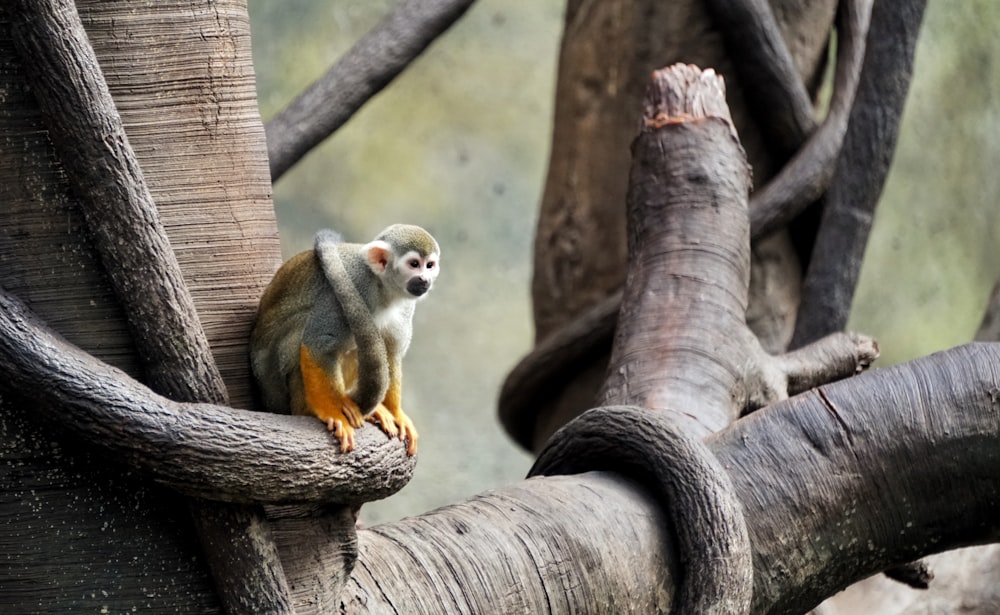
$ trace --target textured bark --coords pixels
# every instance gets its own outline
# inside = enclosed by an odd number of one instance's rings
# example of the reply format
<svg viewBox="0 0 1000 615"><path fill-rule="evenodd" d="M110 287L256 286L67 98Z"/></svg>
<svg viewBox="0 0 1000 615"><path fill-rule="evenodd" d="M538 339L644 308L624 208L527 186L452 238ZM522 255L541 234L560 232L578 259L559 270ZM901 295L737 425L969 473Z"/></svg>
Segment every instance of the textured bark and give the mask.
<svg viewBox="0 0 1000 615"><path fill-rule="evenodd" d="M272 179L276 181L303 156L342 125L364 104L395 78L439 36L464 14L474 0L404 0L394 7L378 26L366 35L320 79L267 123L268 154Z"/></svg>
<svg viewBox="0 0 1000 615"><path fill-rule="evenodd" d="M752 594L753 574L750 545L741 504L724 470L709 450L667 413L631 406L605 406L587 411L555 434L530 470L529 476L579 473L596 470L611 470L641 481L651 492L662 508L668 512L683 567L673 612L740 615L748 612Z"/></svg>
<svg viewBox="0 0 1000 615"><path fill-rule="evenodd" d="M80 198L86 226L126 316L149 386L176 401L227 403L227 394L172 249L104 78L73 3L17 0L13 14L14 41L57 154L75 194ZM192 499L190 508L220 595L228 613L290 613L288 586L263 509L256 505L208 505Z"/></svg>
<svg viewBox="0 0 1000 615"><path fill-rule="evenodd" d="M72 190L79 199L89 235L125 314L147 380L163 394L180 401L227 402L226 392L175 257L159 219L155 205L74 5L69 1L15 0L11 17L15 46L32 92L41 109L48 134Z"/></svg>
<svg viewBox="0 0 1000 615"><path fill-rule="evenodd" d="M679 61L713 69L726 79L728 104L758 184L772 175L774 166L759 131L746 110L743 87L702 2L690 1L663 3L652 0L620 0L596 3L573 0L568 3L557 85L553 145L535 242L535 269L532 289L537 341L541 340L591 306L620 288L625 278L626 243L624 210L628 167L627 146L635 134L635 118L650 71ZM822 64L836 1L807 3L793 0L771 3L801 77L812 86ZM600 258L589 258L594 246L600 246Z"/></svg>
<svg viewBox="0 0 1000 615"><path fill-rule="evenodd" d="M129 1L78 1L77 6L170 241L234 406L251 407L246 345L258 298L281 261L249 48L249 22L242 1L206 3L178 0L161 2L137 12ZM11 36L9 7L0 6L0 86L6 98L0 109L0 126L12 145L0 154L0 230L0 284L32 306L32 310L70 341L138 378L142 375L122 310L113 294L82 225L81 212L45 130L41 114L26 83L25 69L15 58Z"/></svg>
<svg viewBox="0 0 1000 615"><path fill-rule="evenodd" d="M15 60L10 21L42 7L34 1L0 9L0 88L5 93L0 122L10 145L0 157L3 238L0 242L0 283L24 299L64 335L179 399L227 399L245 408L250 404L245 345L257 298L279 258L261 126L256 106L246 10L241 2L202 3L163 2L139 11L125 2L77 2L89 38L64 22L52 27L64 36L31 39L31 31L44 25L37 17L17 30L31 63ZM54 588L51 598L13 608L14 612L97 610L99 606L162 608L166 613L217 609L203 566L192 549L187 507L178 508L160 488L138 485L125 494L113 485L134 483L128 468L94 462L86 452L56 449L57 462L88 466L87 488L59 482L44 487L52 527L64 526L78 556L57 564L27 565L24 581L41 577ZM243 544L246 567L237 569L233 550L220 555L230 571L258 592L281 575L272 551L265 533L256 532ZM32 551L61 552L60 538L22 520L25 511L12 504L6 514L17 545L7 551L12 563L29 563ZM29 404L22 396L5 395L3 428L11 439L46 437L19 419L25 415L11 406ZM5 450L45 477L53 474L53 461L30 449ZM128 545L111 545L100 530L111 522L141 527ZM129 509L130 515L77 514L71 508L83 490L87 501L104 511ZM117 561L136 564L117 572L91 573L89 564L114 555ZM54 18L74 18L70 3L54 3ZM90 79L102 69L115 102ZM216 371L198 323L200 317L220 369ZM98 60L78 54L90 39ZM193 290L197 315L184 295L185 281ZM71 423L48 407L56 424L72 429ZM174 251L186 274L183 281L172 264ZM24 391L46 390L51 382L42 381ZM43 42L63 46L50 57ZM121 431L103 435L109 442L122 438ZM183 515L180 520L161 512L173 508ZM168 242L157 227L161 221L172 239ZM254 570L271 571L261 578L248 573ZM160 207L160 221L151 206L154 199ZM116 271L108 286L105 268ZM28 76L37 80L32 88L24 87ZM95 232L81 230L82 218ZM141 349L133 355L133 335ZM178 570L171 578L159 572Z"/></svg>
<svg viewBox="0 0 1000 615"><path fill-rule="evenodd" d="M803 613L840 588L893 565L933 552L1000 539L997 517L1000 485L995 443L1000 431L1000 344L974 344L828 385L774 405L740 421L706 441L731 480L746 515L753 550L755 595L751 613ZM359 532L360 560L342 598L345 612L439 611L456 612L667 612L673 604L681 568L667 517L658 512L649 495L614 475L591 473L576 476L535 478L414 518Z"/></svg>
<svg viewBox="0 0 1000 615"><path fill-rule="evenodd" d="M733 60L735 72L746 91L746 101L754 116L754 120L765 132L769 147L781 161L791 156L815 129L815 123L811 98L795 64L768 0L707 0L707 4L717 27L722 31L728 54Z"/></svg>
<svg viewBox="0 0 1000 615"><path fill-rule="evenodd" d="M598 398L598 405L631 404L668 411L692 435L700 437L725 427L738 416L743 404L733 396L734 382L742 376L747 357L723 350L745 344L750 335L744 324L749 280L749 239L746 206L750 185L750 171L729 117L722 80L711 71L702 72L693 67L679 65L655 73L647 95L643 129L633 146L633 159L628 196L629 268L608 374Z"/></svg>

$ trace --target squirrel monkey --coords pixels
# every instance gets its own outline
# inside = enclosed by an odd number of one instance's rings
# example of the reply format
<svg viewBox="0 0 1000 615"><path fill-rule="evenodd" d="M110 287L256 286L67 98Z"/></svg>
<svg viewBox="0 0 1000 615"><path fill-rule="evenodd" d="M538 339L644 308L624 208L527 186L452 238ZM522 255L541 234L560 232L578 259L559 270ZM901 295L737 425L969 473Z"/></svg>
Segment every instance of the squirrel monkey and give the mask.
<svg viewBox="0 0 1000 615"><path fill-rule="evenodd" d="M385 229L368 244L340 243L338 234L327 230L317 233L314 247L289 259L274 276L261 299L250 343L251 366L267 409L273 412L317 416L338 439L343 453L355 448L354 429L361 427L365 419L377 423L390 436L408 440L407 453L413 456L417 449L418 432L401 407L401 362L411 341L413 313L416 301L426 296L438 274L440 249L433 236L419 226L396 224Z"/></svg>

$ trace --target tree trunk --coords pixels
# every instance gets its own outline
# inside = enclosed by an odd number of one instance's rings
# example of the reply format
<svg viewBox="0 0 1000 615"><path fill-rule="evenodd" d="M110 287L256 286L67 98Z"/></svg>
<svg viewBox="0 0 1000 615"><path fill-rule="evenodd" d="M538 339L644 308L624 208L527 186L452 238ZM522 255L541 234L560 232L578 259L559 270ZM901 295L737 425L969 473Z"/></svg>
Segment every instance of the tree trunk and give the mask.
<svg viewBox="0 0 1000 615"><path fill-rule="evenodd" d="M77 7L182 270L233 405L248 408L253 404L246 365L246 343L259 296L280 260L262 125L257 111L248 19L244 2L160 2L139 10L130 2L79 1ZM12 612L123 611L133 608L166 612L205 612L219 608L185 507L177 507L175 494L136 479L125 467L108 463L62 440L58 445L32 417L35 403L29 395L3 397L0 421L4 435L4 482L11 498L1 507L7 523L12 576L5 581L4 609ZM0 153L0 263L0 285L18 297L69 341L136 376L143 377L125 318L84 229L78 195L71 191L13 47L9 8L0 7L0 88L5 94L0 120L8 145ZM40 584L52 591L28 595L15 589Z"/></svg>
<svg viewBox="0 0 1000 615"><path fill-rule="evenodd" d="M651 71L680 61L715 70L725 78L728 102L757 186L768 179L784 160L773 153L773 145L746 105L743 85L705 3L692 0L664 3L653 0L617 0L595 4L571 0L567 7L556 94L555 124L550 162L536 233L532 292L537 342L542 341L621 288L625 280L625 195L629 164L629 143L635 135L643 88ZM751 298L752 321L768 333L762 341L769 350L781 351L790 337L798 291L798 261L786 236L780 233L754 247L754 290L759 289ZM538 422L530 440L519 439L523 445L536 451L554 430L592 404L609 359L599 351L574 368L572 377L548 381L546 389L552 399L538 400L537 416L505 420L508 430ZM774 11L802 79L815 90L825 62L826 47L837 1L773 0Z"/></svg>

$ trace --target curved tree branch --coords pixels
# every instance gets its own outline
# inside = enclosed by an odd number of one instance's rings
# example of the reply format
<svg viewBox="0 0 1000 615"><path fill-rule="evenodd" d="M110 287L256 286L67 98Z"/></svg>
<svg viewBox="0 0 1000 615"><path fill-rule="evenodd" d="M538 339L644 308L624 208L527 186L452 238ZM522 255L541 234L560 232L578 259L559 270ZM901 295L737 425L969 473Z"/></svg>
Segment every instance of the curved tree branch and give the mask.
<svg viewBox="0 0 1000 615"><path fill-rule="evenodd" d="M378 25L361 39L317 81L265 125L272 181L276 182L285 172L314 147L340 127L366 102L394 79L439 36L464 14L474 0L403 0Z"/></svg>
<svg viewBox="0 0 1000 615"><path fill-rule="evenodd" d="M751 239L756 240L785 225L823 195L829 187L843 142L849 116L855 96L865 50L872 0L841 0L837 20L837 57L832 97L828 113L822 124L811 134L803 145L771 180L751 195L750 202Z"/></svg>
<svg viewBox="0 0 1000 615"><path fill-rule="evenodd" d="M634 142L628 197L629 267L608 373L598 401L606 406L585 412L554 435L530 474L570 473L596 469L615 469L649 484L673 520L685 567L677 613L746 613L753 589L750 550L741 508L724 473L698 439L731 424L750 403L764 404L787 395L789 383L813 382L843 370L841 360L857 371L859 346L874 343L864 337L827 339L820 349L777 359L767 356L746 325L750 263L747 195L751 186L749 169L726 106L723 80L713 72L682 64L654 72L646 97L643 128Z"/></svg>
<svg viewBox="0 0 1000 615"><path fill-rule="evenodd" d="M833 96L829 114L822 125L811 135L802 148L772 181L750 196L750 239L757 239L786 223L824 193L829 184L846 129L847 119L853 102L865 46L865 38L872 0L843 0L838 16L839 43ZM622 293L618 292L591 307L556 332L539 342L508 375L502 387L498 403L500 419L508 433L525 448L532 449L532 432L535 425L534 410L540 406L539 400L556 394L579 366L607 353L618 321ZM837 377L850 375L847 371Z"/></svg>
<svg viewBox="0 0 1000 615"><path fill-rule="evenodd" d="M745 167L741 184L734 169L744 157L729 122L723 99L721 108L677 108L670 112L654 108L660 103L647 101L646 131L670 127L671 137L661 142L639 136L633 146L634 159L628 197L631 263L624 293L610 296L543 341L507 376L499 399L499 413L510 434L530 450L537 405L576 366L607 348L608 336L619 327L600 404L634 404L671 409L678 421L703 436L729 424L744 410L758 408L800 390L803 382L822 383L853 375L879 356L873 340L863 336L845 336L823 340L805 354L787 357L769 357L745 325L749 271L749 253L746 197L749 181ZM710 96L703 90L697 97L697 105L711 105ZM711 134L706 126L721 118L724 126ZM705 409L697 417L682 409L697 405ZM631 363L652 351L657 359L640 358L636 369ZM698 297L697 311L691 308L692 297ZM714 396L715 403L705 403L705 396ZM615 315L616 310L627 310L624 316ZM718 352L727 347L740 350Z"/></svg>
<svg viewBox="0 0 1000 615"><path fill-rule="evenodd" d="M750 534L755 575L752 613L802 613L845 586L895 564L956 547L1000 540L1000 468L996 444L1000 432L1000 344L971 344L911 362L871 372L774 404L709 438L707 444L728 474L744 510ZM359 532L360 561L340 601L347 611L376 604L407 611L518 612L555 613L589 609L614 612L667 612L674 602L680 565L668 521L651 500L629 482L600 472L568 477L533 478L421 516ZM401 564L414 574L399 574Z"/></svg>
<svg viewBox="0 0 1000 615"><path fill-rule="evenodd" d="M847 322L875 209L882 191L896 145L901 116L911 80L915 45L927 0L907 0L903 2L876 0L873 6L865 59L843 146L834 175L803 287L802 298L791 346L797 347L834 331L842 330Z"/></svg>
<svg viewBox="0 0 1000 615"><path fill-rule="evenodd" d="M0 360L7 388L37 392L38 416L49 423L71 432L73 437L188 495L220 501L241 502L318 502L351 506L385 497L403 487L411 476L415 462L397 439L387 439L379 428L369 425L359 431L357 450L346 455L340 452L327 432L315 419L246 411L211 404L175 402L154 393L119 370L101 362L55 335L35 320L21 302L0 291Z"/></svg>
<svg viewBox="0 0 1000 615"><path fill-rule="evenodd" d="M524 357L505 378L498 398L498 415L506 431L515 441L526 449L531 451L536 419L533 413L547 397L558 395L566 383L576 376L581 368L599 357L609 355L621 305L623 293L619 291L583 312L570 322L536 344L529 354Z"/></svg>

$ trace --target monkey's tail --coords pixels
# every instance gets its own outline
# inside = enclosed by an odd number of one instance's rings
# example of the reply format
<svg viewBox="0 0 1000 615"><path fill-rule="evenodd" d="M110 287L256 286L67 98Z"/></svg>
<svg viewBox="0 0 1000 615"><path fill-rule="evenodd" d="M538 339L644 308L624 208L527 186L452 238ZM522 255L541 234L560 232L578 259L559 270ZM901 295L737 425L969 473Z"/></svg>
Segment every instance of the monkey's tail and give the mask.
<svg viewBox="0 0 1000 615"><path fill-rule="evenodd" d="M389 382L388 357L384 341L375 326L371 311L347 272L337 244L341 242L341 236L332 230L320 230L315 237L314 251L319 261L325 277L332 287L356 342L358 366L356 387L352 396L363 413L367 415L382 401L388 389Z"/></svg>

